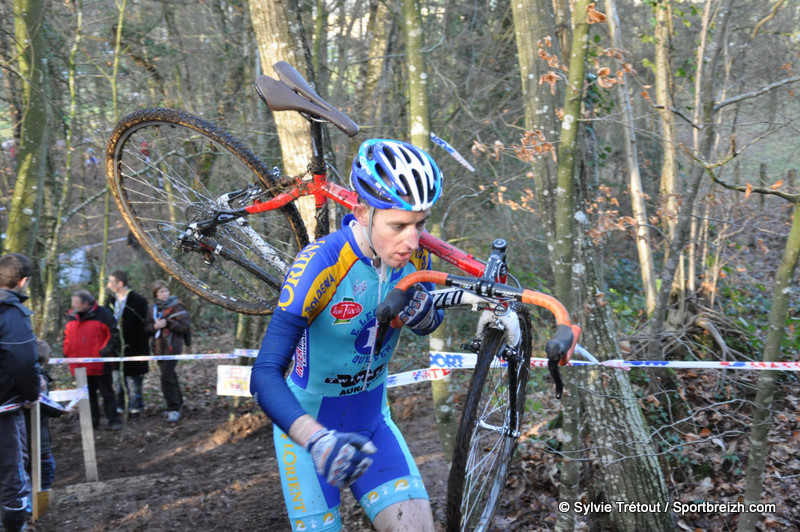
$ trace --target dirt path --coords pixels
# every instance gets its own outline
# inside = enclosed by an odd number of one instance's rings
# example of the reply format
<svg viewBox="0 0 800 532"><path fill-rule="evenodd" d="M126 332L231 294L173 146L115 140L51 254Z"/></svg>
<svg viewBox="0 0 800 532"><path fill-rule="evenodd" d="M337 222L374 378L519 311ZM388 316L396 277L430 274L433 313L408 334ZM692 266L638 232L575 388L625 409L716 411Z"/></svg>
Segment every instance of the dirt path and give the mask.
<svg viewBox="0 0 800 532"><path fill-rule="evenodd" d="M122 432L97 431L95 439L100 482L85 483L78 418L52 419L53 451L58 463L52 503L45 515L30 529L35 531L168 530L288 530L288 520L284 506L273 448L271 423L249 400L238 408L236 419L228 423L231 399L217 397L213 388L189 385L185 391L187 407L179 424L170 424L156 408L160 401L155 374L151 371L144 385L154 406L138 418L128 422ZM418 463L431 497L436 521L443 523L447 467L442 455L425 385L392 390L392 399L398 422ZM348 492L341 507L346 530L371 530L356 502ZM214 372L214 366L197 364L191 367L193 372ZM211 376L192 375L192 382L215 382Z"/></svg>

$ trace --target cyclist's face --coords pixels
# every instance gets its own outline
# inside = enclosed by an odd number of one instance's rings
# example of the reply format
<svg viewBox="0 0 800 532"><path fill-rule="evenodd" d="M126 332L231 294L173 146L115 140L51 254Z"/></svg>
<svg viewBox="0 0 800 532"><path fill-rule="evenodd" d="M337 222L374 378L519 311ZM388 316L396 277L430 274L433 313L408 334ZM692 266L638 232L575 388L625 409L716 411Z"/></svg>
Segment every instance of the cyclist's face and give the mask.
<svg viewBox="0 0 800 532"><path fill-rule="evenodd" d="M413 252L418 248L420 235L424 231L427 218L431 215L429 210L418 212L406 211L391 209L377 209L373 217L372 244L377 254L386 265L393 268L398 268L407 264ZM360 211L355 211L357 218L361 224L368 228L368 207Z"/></svg>

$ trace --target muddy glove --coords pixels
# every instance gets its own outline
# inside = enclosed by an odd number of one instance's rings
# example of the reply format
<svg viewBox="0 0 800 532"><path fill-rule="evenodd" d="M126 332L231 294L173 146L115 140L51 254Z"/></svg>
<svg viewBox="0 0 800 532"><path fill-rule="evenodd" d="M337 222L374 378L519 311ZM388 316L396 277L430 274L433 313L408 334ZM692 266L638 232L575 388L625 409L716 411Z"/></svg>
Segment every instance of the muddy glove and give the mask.
<svg viewBox="0 0 800 532"><path fill-rule="evenodd" d="M336 487L343 488L347 487L360 477L374 461L367 455L373 454L378 450L368 438L356 433L342 433L327 429L320 429L307 442L306 447L311 455L317 473L325 478L326 482Z"/></svg>
<svg viewBox="0 0 800 532"><path fill-rule="evenodd" d="M430 333L438 327L442 320L443 316L443 310L434 308L434 299L422 284L418 283L405 290L405 305L399 315L400 320L414 332L421 335Z"/></svg>

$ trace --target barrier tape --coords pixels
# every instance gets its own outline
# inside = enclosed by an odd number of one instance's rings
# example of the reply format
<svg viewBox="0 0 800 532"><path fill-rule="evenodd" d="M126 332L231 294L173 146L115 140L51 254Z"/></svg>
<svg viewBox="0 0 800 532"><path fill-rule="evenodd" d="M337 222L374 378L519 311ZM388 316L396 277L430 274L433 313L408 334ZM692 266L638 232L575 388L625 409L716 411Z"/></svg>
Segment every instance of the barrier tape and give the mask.
<svg viewBox="0 0 800 532"><path fill-rule="evenodd" d="M256 354L250 355L245 355L233 353L214 353L192 354L168 355L139 356L121 357L100 357L50 358L49 364L64 364L108 362L142 361L159 360L190 360L213 359L230 359L237 358L241 356L250 356L254 357L258 354L256 350L242 350L238 349L234 351L251 351Z"/></svg>
<svg viewBox="0 0 800 532"><path fill-rule="evenodd" d="M430 135L433 142L437 144L443 148L457 161L463 166L471 172L475 172L475 170L452 145L440 138L431 131Z"/></svg>
<svg viewBox="0 0 800 532"><path fill-rule="evenodd" d="M587 360L572 360L567 364L574 367L603 366L628 371L632 368L642 368L721 369L793 371L800 371L800 362L689 361L633 361L617 359L600 362L581 346L577 344L576 352ZM477 362L477 354L469 353L436 351L429 354L429 367L394 374L387 376L387 387L397 387L422 382L444 379L455 369L474 369ZM259 350L236 348L233 353L212 353L150 356L118 357L50 358L50 364L65 363L115 362L126 361L173 360L230 359L242 357L256 358ZM218 395L249 396L249 384L250 368L246 366L218 366ZM531 358L530 363L531 367L548 367L548 358ZM502 360L494 360L491 367L502 367L508 364ZM0 407L0 413L17 408L22 404ZM231 375L222 368L239 368L240 373ZM80 398L74 398L65 409L70 410Z"/></svg>
<svg viewBox="0 0 800 532"><path fill-rule="evenodd" d="M217 395L228 396L251 397L249 390L249 385L251 370L251 366L239 366L217 365ZM416 383L443 379L453 371L443 368L426 368L389 375L386 382L387 388L403 386Z"/></svg>
<svg viewBox="0 0 800 532"><path fill-rule="evenodd" d="M50 392L54 397L49 397L43 394L40 394L38 401L52 408L65 412L69 411L84 397L88 394L88 385L78 390L55 390ZM23 407L25 403L15 403L1 406L0 407L0 414L13 411ZM66 406L60 405L58 401L64 401L68 400L65 396L70 396L71 402Z"/></svg>
<svg viewBox="0 0 800 532"><path fill-rule="evenodd" d="M693 369L725 369L750 370L800 371L800 362L760 362L738 361L636 361L618 359L603 361L598 361L592 357L593 360L572 360L566 365L575 367L600 365L617 369L629 370L633 368L666 368ZM477 359L477 355L472 353L444 352L430 352L430 359L431 367L455 369L474 369ZM530 363L532 367L546 367L549 359L543 358L531 358ZM505 365L505 362L492 364L497 367Z"/></svg>

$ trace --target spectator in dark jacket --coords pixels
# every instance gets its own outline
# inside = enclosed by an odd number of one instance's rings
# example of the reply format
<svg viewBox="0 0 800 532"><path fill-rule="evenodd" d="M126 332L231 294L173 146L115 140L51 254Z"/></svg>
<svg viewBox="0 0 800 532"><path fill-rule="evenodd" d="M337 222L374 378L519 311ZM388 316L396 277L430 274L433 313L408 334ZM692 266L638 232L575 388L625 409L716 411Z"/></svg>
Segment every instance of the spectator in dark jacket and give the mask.
<svg viewBox="0 0 800 532"><path fill-rule="evenodd" d="M21 304L28 298L24 294L33 269L31 261L23 255L12 253L0 257L0 408L14 404L37 401L40 391L40 367L37 360L36 339L32 329L30 317L31 311ZM28 457L27 446L27 435L23 412L18 408L0 413L0 518L6 531L17 532L25 526L27 500L31 492L30 478L24 470Z"/></svg>
<svg viewBox="0 0 800 532"><path fill-rule="evenodd" d="M153 336L153 351L155 355L174 355L181 354L191 331L190 317L186 309L176 296L171 296L166 281L159 280L150 285L154 301L148 313L147 329L148 333ZM167 419L171 422L177 422L181 416L180 410L183 402L178 377L176 372L177 360L159 360L162 390L167 406Z"/></svg>
<svg viewBox="0 0 800 532"><path fill-rule="evenodd" d="M66 324L63 351L65 357L72 358L115 357L119 351L119 334L115 320L109 309L99 306L92 295L87 290L79 290L72 295L72 309L69 314L69 320ZM113 390L111 366L107 367L104 362L69 363L72 375L78 367L86 367L91 414L94 427L100 428L100 413L97 393L102 394L105 415L112 430L120 430L122 426Z"/></svg>
<svg viewBox="0 0 800 532"><path fill-rule="evenodd" d="M148 312L148 304L145 298L130 289L128 276L125 271L117 270L110 274L107 286L114 296L107 304L113 313L119 329L121 344L121 357L150 356L149 337L146 331L146 324ZM144 405L142 389L144 376L149 370L149 361L129 361L123 360L113 372L118 410L121 412L125 404L125 397L127 393L129 413L135 416L143 411Z"/></svg>

